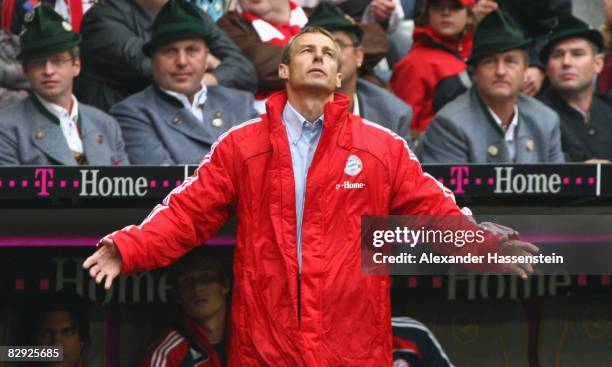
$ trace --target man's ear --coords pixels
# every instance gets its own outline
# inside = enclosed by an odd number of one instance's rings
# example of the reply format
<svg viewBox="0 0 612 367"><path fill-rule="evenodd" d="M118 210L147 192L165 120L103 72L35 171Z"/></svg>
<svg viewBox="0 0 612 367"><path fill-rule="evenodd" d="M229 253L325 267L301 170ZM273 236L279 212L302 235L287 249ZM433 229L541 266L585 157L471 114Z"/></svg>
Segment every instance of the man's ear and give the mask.
<svg viewBox="0 0 612 367"><path fill-rule="evenodd" d="M336 88L340 88L342 84L342 73L337 73L336 76Z"/></svg>
<svg viewBox="0 0 612 367"><path fill-rule="evenodd" d="M358 69L363 65L365 54L365 49L361 46L360 46L355 49L356 53L356 58Z"/></svg>
<svg viewBox="0 0 612 367"><path fill-rule="evenodd" d="M601 53L595 55L595 73L598 74L602 71L604 64L604 55Z"/></svg>
<svg viewBox="0 0 612 367"><path fill-rule="evenodd" d="M74 62L73 77L77 77L80 73L81 69L81 62L79 57L78 57L76 58L75 58Z"/></svg>
<svg viewBox="0 0 612 367"><path fill-rule="evenodd" d="M289 66L281 63L280 65L279 63L278 74L279 78L284 81L287 81L289 78Z"/></svg>

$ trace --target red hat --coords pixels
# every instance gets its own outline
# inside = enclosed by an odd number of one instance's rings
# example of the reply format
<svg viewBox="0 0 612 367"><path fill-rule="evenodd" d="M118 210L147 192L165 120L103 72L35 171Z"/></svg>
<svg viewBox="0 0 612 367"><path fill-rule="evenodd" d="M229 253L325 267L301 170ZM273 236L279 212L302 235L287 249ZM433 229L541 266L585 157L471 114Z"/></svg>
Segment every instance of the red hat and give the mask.
<svg viewBox="0 0 612 367"><path fill-rule="evenodd" d="M470 7L474 6L477 0L455 0L458 2L464 7ZM428 7L431 0L425 0L424 7L424 8Z"/></svg>

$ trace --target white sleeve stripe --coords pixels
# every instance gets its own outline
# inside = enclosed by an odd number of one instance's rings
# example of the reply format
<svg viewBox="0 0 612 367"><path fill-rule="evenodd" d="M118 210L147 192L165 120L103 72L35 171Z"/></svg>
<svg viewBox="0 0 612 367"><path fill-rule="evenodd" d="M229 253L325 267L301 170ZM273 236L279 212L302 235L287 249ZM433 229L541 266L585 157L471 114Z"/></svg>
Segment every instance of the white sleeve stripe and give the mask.
<svg viewBox="0 0 612 367"><path fill-rule="evenodd" d="M376 128L385 132L391 135L394 139L399 140L403 143L408 153L411 160L414 160L418 162L418 160L416 156L410 149L408 145L406 140L391 130L387 128L375 123L362 118L362 122L367 125Z"/></svg>
<svg viewBox="0 0 612 367"><path fill-rule="evenodd" d="M163 199L162 203L157 205L154 209L137 228L140 229L154 218L159 213L168 208L172 196L181 192L188 187L194 182L197 181L200 169L206 164L209 163L218 144L231 133L246 126L262 121L262 119L258 117L233 127L219 137L217 141L212 146L210 152L206 154L202 162L197 169L194 175L189 177L179 186L175 188ZM127 227L124 229L129 229L132 227Z"/></svg>
<svg viewBox="0 0 612 367"><path fill-rule="evenodd" d="M179 336L178 335L178 339L173 342L172 344L168 345L161 357L159 365L155 367L166 367L168 360L168 356L169 354L174 348L185 340L183 337Z"/></svg>
<svg viewBox="0 0 612 367"><path fill-rule="evenodd" d="M156 347L151 359L151 367L156 367L159 365L161 356L169 344L173 343L176 339L180 337L177 332L173 331L168 334L164 340Z"/></svg>
<svg viewBox="0 0 612 367"><path fill-rule="evenodd" d="M392 324L393 326L412 325L416 325L425 326L424 324L415 319L408 317L396 317L392 318Z"/></svg>
<svg viewBox="0 0 612 367"><path fill-rule="evenodd" d="M199 171L205 164L209 163L211 159L218 144L223 140L231 133L237 130L252 124L263 120L260 118L255 118L233 127L219 137L217 141L211 146L210 152L206 154L202 162L196 171L195 175L188 178L179 186L172 190L170 194L163 200L164 205L169 205L170 200L173 194L179 193L196 181L198 177Z"/></svg>
<svg viewBox="0 0 612 367"><path fill-rule="evenodd" d="M394 139L399 140L403 143L406 149L411 160L416 161L420 166L420 163L417 158L414 154L410 149L405 139L404 139L389 129L369 121L365 119L362 119L363 123L367 125L381 130L386 132L391 135ZM456 205L456 201L453 192L440 183L440 182L427 173L424 173L425 176L433 180L442 191L445 196L450 198Z"/></svg>

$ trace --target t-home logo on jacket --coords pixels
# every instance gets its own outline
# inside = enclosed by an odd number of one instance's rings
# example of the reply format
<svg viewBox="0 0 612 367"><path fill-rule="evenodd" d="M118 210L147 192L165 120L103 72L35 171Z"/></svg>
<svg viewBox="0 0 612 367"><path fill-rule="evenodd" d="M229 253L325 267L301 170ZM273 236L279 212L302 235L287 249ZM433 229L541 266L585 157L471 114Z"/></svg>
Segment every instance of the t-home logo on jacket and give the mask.
<svg viewBox="0 0 612 367"><path fill-rule="evenodd" d="M351 176L355 176L361 172L362 170L362 163L360 159L356 156L354 155L350 155L347 160L347 162L344 171L347 175Z"/></svg>
<svg viewBox="0 0 612 367"><path fill-rule="evenodd" d="M347 181L342 182L344 183L335 184L337 185L335 187L337 191L341 189L349 190L352 189L362 189L366 187L366 184L357 182L355 183Z"/></svg>

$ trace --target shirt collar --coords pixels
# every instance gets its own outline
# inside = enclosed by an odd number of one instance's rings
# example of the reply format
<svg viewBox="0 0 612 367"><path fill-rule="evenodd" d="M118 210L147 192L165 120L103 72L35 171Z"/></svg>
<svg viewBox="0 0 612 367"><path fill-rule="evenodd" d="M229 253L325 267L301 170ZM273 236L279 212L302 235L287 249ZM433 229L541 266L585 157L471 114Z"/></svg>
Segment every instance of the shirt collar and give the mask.
<svg viewBox="0 0 612 367"><path fill-rule="evenodd" d="M578 107L571 104L567 103L569 107L576 111L576 112L580 114L580 115L583 119L584 122L588 122L590 119L590 113L584 111Z"/></svg>
<svg viewBox="0 0 612 367"><path fill-rule="evenodd" d="M359 99L357 93L355 93L353 99L353 105L354 103L353 112L351 112L355 115L360 116L360 108Z"/></svg>
<svg viewBox="0 0 612 367"><path fill-rule="evenodd" d="M289 138L292 144L296 144L300 137L302 133L303 128L305 124L309 124L317 129L322 128L323 124L324 116L323 114L313 122L310 122L304 117L288 102L287 102L283 111L282 115L282 119L287 129Z"/></svg>
<svg viewBox="0 0 612 367"><path fill-rule="evenodd" d="M207 88L205 84L201 84L201 89L194 95L193 102L190 103L188 98L186 95L160 87L159 86L160 90L172 97L180 101L184 108L190 109L203 106L205 104L207 97Z"/></svg>
<svg viewBox="0 0 612 367"><path fill-rule="evenodd" d="M499 118L491 108L487 107L491 115L495 121L505 133L506 140L513 139L515 130L518 125L518 105L514 105L514 111L512 119L508 125L507 129L504 129L501 119Z"/></svg>
<svg viewBox="0 0 612 367"><path fill-rule="evenodd" d="M64 108L56 104L47 101L36 93L34 93L42 105L54 116L61 122L67 116L74 121L76 121L78 117L78 102L74 95L71 95L72 101L72 110L69 112Z"/></svg>

